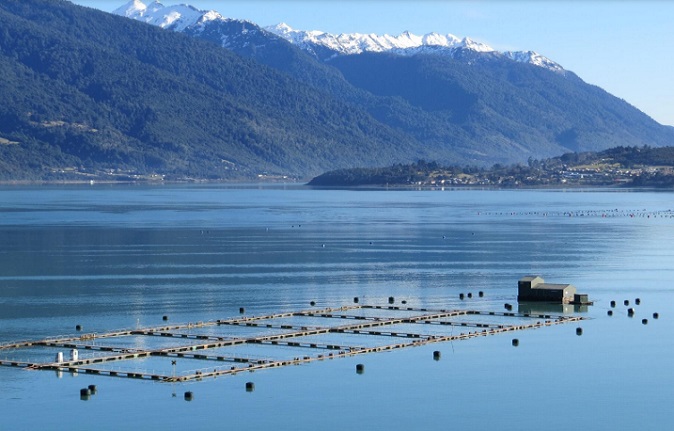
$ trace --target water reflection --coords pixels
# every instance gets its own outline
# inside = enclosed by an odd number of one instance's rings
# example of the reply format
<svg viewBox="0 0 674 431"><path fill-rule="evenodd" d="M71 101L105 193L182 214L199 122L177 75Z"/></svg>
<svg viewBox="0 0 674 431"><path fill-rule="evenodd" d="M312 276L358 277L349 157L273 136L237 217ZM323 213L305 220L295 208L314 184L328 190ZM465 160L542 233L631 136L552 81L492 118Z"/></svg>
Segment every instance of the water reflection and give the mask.
<svg viewBox="0 0 674 431"><path fill-rule="evenodd" d="M547 302L518 302L517 312L524 314L550 314L565 315L577 313L587 313L589 310L588 305L582 304L567 304Z"/></svg>

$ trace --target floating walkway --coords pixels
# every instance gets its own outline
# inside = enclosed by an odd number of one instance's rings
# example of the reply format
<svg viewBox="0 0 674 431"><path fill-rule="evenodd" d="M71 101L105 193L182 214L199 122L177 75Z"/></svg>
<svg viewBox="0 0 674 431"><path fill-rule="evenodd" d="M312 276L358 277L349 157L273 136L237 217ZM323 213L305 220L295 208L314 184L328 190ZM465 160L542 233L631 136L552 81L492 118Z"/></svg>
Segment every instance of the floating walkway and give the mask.
<svg viewBox="0 0 674 431"><path fill-rule="evenodd" d="M302 364L314 361L393 350L433 343L453 341L580 321L583 317L525 313L452 310L389 306L353 305L344 307L310 310L136 329L53 338L0 345L0 357L20 353L25 349L45 349L45 356L51 356L51 361L37 362L0 358L0 366L18 367L30 370L50 370L61 372L82 373L168 382L181 382L234 374L240 372ZM296 349L303 353L291 358L255 357L233 354L220 354L225 349L247 345L259 345L268 347L276 357L274 349ZM171 358L173 369L171 373L125 370L109 368L108 364L126 364L152 357ZM160 337L183 340L186 344L169 347L138 348L133 337ZM264 334L245 337L218 334L218 327L249 327L264 331ZM192 361L202 368L177 374L175 368L176 358ZM71 349L71 359L53 361L53 349ZM106 345L106 340L130 338L128 346ZM450 333L423 330L432 326L451 327ZM290 324L282 323L285 318L301 323L304 318L310 320L315 325ZM476 328L459 334L453 334L454 327ZM349 341L362 336L363 345L344 341L347 334ZM329 324L316 326L316 320L323 320ZM347 324L331 325L336 319ZM480 318L488 318L489 322L475 322ZM316 336L321 336L321 340L310 340ZM198 333L204 329L211 333ZM323 338L335 340L327 343Z"/></svg>

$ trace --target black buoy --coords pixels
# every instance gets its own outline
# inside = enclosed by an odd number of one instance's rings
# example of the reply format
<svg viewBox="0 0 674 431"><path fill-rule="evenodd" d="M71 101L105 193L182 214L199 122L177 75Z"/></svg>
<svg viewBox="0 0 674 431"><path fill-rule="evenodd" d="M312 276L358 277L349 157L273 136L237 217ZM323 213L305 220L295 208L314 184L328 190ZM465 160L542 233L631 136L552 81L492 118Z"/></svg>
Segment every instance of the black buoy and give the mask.
<svg viewBox="0 0 674 431"><path fill-rule="evenodd" d="M613 315L613 311L612 310L608 310L607 312L608 316L612 316Z"/></svg>
<svg viewBox="0 0 674 431"><path fill-rule="evenodd" d="M464 299L464 295L465 294L461 293L459 295L460 300L463 300Z"/></svg>
<svg viewBox="0 0 674 431"><path fill-rule="evenodd" d="M614 300L610 301L610 305L611 307L615 307L616 306L616 302L617 301Z"/></svg>
<svg viewBox="0 0 674 431"><path fill-rule="evenodd" d="M252 382L246 382L245 387L245 388L247 392L251 392L254 391L255 387L254 383Z"/></svg>
<svg viewBox="0 0 674 431"><path fill-rule="evenodd" d="M402 300L401 303L403 304L407 304L407 301L406 300Z"/></svg>
<svg viewBox="0 0 674 431"><path fill-rule="evenodd" d="M97 386L92 384L88 386L88 388L91 394L96 394L97 390Z"/></svg>
<svg viewBox="0 0 674 431"><path fill-rule="evenodd" d="M512 339L512 345L516 347L519 345L519 341L516 337L515 339Z"/></svg>
<svg viewBox="0 0 674 431"><path fill-rule="evenodd" d="M364 371L364 365L362 364L357 364L356 366L356 370L357 374L362 374Z"/></svg>
<svg viewBox="0 0 674 431"><path fill-rule="evenodd" d="M659 317L659 313L655 312L654 314L653 312L653 317L654 319L658 319Z"/></svg>
<svg viewBox="0 0 674 431"><path fill-rule="evenodd" d="M359 303L359 297L354 297L353 302L355 303Z"/></svg>
<svg viewBox="0 0 674 431"><path fill-rule="evenodd" d="M643 320L642 318L642 324L646 325L648 323L648 319L644 318Z"/></svg>
<svg viewBox="0 0 674 431"><path fill-rule="evenodd" d="M472 293L468 293L467 296L468 298L472 298Z"/></svg>
<svg viewBox="0 0 674 431"><path fill-rule="evenodd" d="M245 313L245 309L244 307L240 307L239 310L240 314L244 314Z"/></svg>
<svg viewBox="0 0 674 431"><path fill-rule="evenodd" d="M166 315L165 315L162 317L163 321L167 321L168 320L168 316Z"/></svg>
<svg viewBox="0 0 674 431"><path fill-rule="evenodd" d="M629 308L627 311L628 316L632 317L635 313L635 310L633 308Z"/></svg>
<svg viewBox="0 0 674 431"><path fill-rule="evenodd" d="M393 298L392 296L388 298L388 300L389 304L393 304L395 301L394 296Z"/></svg>
<svg viewBox="0 0 674 431"><path fill-rule="evenodd" d="M635 304L638 305L640 305L641 301L640 298L636 298L635 300Z"/></svg>
<svg viewBox="0 0 674 431"><path fill-rule="evenodd" d="M311 306L315 306L316 305L315 301L311 301L310 304Z"/></svg>
<svg viewBox="0 0 674 431"><path fill-rule="evenodd" d="M484 297L484 293L483 291L479 291L478 294L479 297Z"/></svg>
<svg viewBox="0 0 674 431"><path fill-rule="evenodd" d="M82 326L78 324L79 325L76 325L75 329L77 330L75 331L80 331L82 330Z"/></svg>
<svg viewBox="0 0 674 431"><path fill-rule="evenodd" d="M441 352L436 350L436 351L433 352L433 359L437 361L438 360L439 360L441 356Z"/></svg>
<svg viewBox="0 0 674 431"><path fill-rule="evenodd" d="M82 397L86 397L88 398L91 394L91 390L88 388L83 388L81 389L80 390L80 396Z"/></svg>
<svg viewBox="0 0 674 431"><path fill-rule="evenodd" d="M576 336L577 334L579 336L583 334L583 329L581 327L577 327L579 328L576 328Z"/></svg>
<svg viewBox="0 0 674 431"><path fill-rule="evenodd" d="M629 305L629 300L624 300L624 305L627 306Z"/></svg>
<svg viewBox="0 0 674 431"><path fill-rule="evenodd" d="M193 398L193 393L190 391L186 391L184 394L184 399L187 401L191 401Z"/></svg>

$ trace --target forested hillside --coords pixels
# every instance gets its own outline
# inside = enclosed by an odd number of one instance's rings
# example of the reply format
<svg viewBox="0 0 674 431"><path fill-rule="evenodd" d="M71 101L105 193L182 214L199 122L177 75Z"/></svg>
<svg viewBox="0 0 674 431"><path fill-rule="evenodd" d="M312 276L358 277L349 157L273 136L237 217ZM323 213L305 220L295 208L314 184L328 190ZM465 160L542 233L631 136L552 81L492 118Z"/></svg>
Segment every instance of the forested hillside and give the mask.
<svg viewBox="0 0 674 431"><path fill-rule="evenodd" d="M406 56L383 53L337 56L324 63L251 23L236 21L211 21L216 26L178 33L58 0L5 0L0 3L0 149L0 180L247 180L263 178L308 178L329 170L402 164L425 158L444 165L487 166L619 146L662 146L674 144L674 129L660 125L630 105L581 80L570 72L563 74L512 60L501 54L460 51L451 57L425 54Z"/></svg>
<svg viewBox="0 0 674 431"><path fill-rule="evenodd" d="M145 175L154 173L176 178L250 178L259 174L308 175L337 165L346 166L356 157L368 163L403 160L405 156L420 154L413 140L375 121L365 112L340 102L274 70L207 43L130 20L54 0L8 0L0 3L0 74L0 93L5 101L0 106L0 179L28 179L72 177L74 171L91 174L102 170Z"/></svg>

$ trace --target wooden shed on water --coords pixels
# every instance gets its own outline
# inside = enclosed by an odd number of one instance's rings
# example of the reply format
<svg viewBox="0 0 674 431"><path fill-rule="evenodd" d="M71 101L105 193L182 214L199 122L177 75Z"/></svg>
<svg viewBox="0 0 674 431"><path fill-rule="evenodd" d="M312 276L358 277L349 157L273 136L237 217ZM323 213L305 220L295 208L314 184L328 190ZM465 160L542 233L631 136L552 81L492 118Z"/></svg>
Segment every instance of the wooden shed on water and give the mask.
<svg viewBox="0 0 674 431"><path fill-rule="evenodd" d="M576 293L576 288L570 284L559 284L545 283L543 278L539 276L525 276L518 281L518 301L538 301L564 303L569 303L574 302L574 296Z"/></svg>

